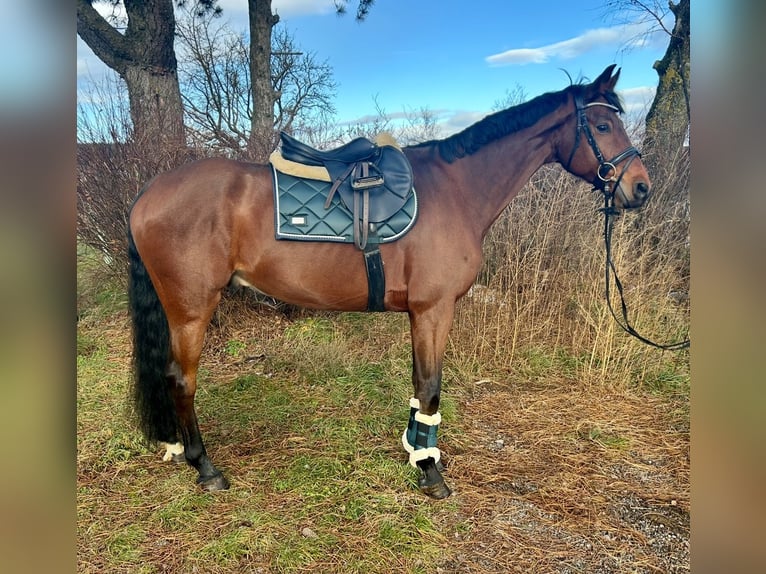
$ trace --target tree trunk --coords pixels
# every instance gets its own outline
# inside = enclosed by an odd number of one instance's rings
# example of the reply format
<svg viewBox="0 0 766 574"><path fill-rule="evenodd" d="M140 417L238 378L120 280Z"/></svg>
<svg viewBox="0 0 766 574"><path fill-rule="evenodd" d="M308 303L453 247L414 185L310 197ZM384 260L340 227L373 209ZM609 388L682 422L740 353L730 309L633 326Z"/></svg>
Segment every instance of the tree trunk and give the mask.
<svg viewBox="0 0 766 574"><path fill-rule="evenodd" d="M128 65L121 75L127 83L134 140L145 149L150 149L159 153L166 152L174 153L181 150L184 146L183 108L177 74L148 69L140 65Z"/></svg>
<svg viewBox="0 0 766 574"><path fill-rule="evenodd" d="M253 104L251 130L248 146L249 156L254 161L265 163L276 146L277 140L274 128L274 105L276 98L272 83L271 72L271 43L272 29L279 21L279 16L272 14L271 0L248 0L249 10L251 79Z"/></svg>
<svg viewBox="0 0 766 574"><path fill-rule="evenodd" d="M658 166L658 163L677 156L682 148L690 122L690 0L680 0L677 5L669 1L669 6L675 17L675 23L667 50L662 60L655 62L654 67L660 77L655 98L646 117L646 129L644 145L644 155L648 166Z"/></svg>
<svg viewBox="0 0 766 574"><path fill-rule="evenodd" d="M80 36L104 63L118 73L127 84L134 139L153 157L159 158L168 153L173 154L185 148L183 121L183 110L177 73L177 62L174 50L175 18L172 0L124 0L128 23L125 33L121 34L92 7L92 0L77 0L77 31Z"/></svg>

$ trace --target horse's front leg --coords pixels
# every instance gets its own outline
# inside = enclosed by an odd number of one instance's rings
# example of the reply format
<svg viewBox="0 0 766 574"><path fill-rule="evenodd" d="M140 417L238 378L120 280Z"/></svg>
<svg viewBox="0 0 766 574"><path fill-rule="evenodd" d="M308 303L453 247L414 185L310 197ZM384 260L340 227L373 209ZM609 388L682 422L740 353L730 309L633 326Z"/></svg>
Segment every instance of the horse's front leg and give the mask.
<svg viewBox="0 0 766 574"><path fill-rule="evenodd" d="M403 445L409 454L409 463L423 471L419 481L420 489L427 495L437 499L447 498L451 493L440 472L442 468L440 452L437 446L437 430L442 418L438 410L440 399L443 355L454 313L454 304L450 302L432 306L424 310L414 310L409 313L411 326L413 363L413 383L415 395L410 401L410 417L408 426L402 438Z"/></svg>

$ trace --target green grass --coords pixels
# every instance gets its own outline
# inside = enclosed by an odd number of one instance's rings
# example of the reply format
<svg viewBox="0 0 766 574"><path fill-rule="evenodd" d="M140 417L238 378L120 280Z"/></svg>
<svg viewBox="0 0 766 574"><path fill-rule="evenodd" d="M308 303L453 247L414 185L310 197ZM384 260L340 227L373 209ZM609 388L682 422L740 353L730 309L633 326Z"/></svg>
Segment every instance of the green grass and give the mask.
<svg viewBox="0 0 766 574"><path fill-rule="evenodd" d="M243 352L246 348L246 344L242 341L231 339L225 343L225 353L231 357L236 358L242 355Z"/></svg>
<svg viewBox="0 0 766 574"><path fill-rule="evenodd" d="M141 556L140 548L146 537L146 533L140 525L136 524L132 524L118 530L109 537L106 544L107 550L112 560L117 563L139 563Z"/></svg>
<svg viewBox="0 0 766 574"><path fill-rule="evenodd" d="M166 547L180 544L180 571L241 571L245 565L260 564L272 572L389 572L393 561L409 572L433 572L444 555L430 505L423 505L416 490L416 471L407 465L398 438L407 421L410 391L407 344L389 345L371 361L356 350L362 339L400 333L404 325L398 317L375 330L368 315L350 314L335 322L322 316L297 319L286 328L284 338L269 344L263 369L224 380L209 366L200 370L197 409L208 449L234 485L230 491L212 495L193 488L194 471L183 465L160 463L155 449L148 449L126 416L129 352L127 332L119 342L98 336L98 329L83 325L78 332L78 464L82 477L78 493L81 540L90 553L96 553L105 570L159 572ZM228 338L222 352L233 360L246 356L250 341ZM132 492L120 501L104 502L106 492ZM118 313L107 296L93 305L108 305L110 314ZM449 401L443 410L447 419L455 415Z"/></svg>
<svg viewBox="0 0 766 574"><path fill-rule="evenodd" d="M152 519L157 521L162 528L171 531L185 528L192 526L200 520L200 515L208 509L214 501L210 496L194 491L180 493L174 497L167 503L159 507L152 515Z"/></svg>
<svg viewBox="0 0 766 574"><path fill-rule="evenodd" d="M596 425L594 426L587 426L578 430L577 437L597 444L606 449L618 450L627 450L630 446L630 441L627 437L620 436L617 432L605 430Z"/></svg>
<svg viewBox="0 0 766 574"><path fill-rule="evenodd" d="M127 272L121 272L105 261L103 256L88 246L78 244L77 253L77 312L79 318L90 317L107 317L115 313L126 309L128 303L126 287Z"/></svg>
<svg viewBox="0 0 766 574"><path fill-rule="evenodd" d="M641 384L645 388L656 394L663 395L677 395L688 396L690 389L690 377L687 369L678 367L673 365L668 365L658 370L649 373L643 379Z"/></svg>

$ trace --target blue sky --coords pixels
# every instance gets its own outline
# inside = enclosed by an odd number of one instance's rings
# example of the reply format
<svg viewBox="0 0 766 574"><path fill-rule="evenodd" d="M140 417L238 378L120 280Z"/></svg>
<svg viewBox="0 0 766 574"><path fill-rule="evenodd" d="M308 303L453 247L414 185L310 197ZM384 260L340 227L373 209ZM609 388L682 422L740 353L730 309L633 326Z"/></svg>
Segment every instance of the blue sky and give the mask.
<svg viewBox="0 0 766 574"><path fill-rule="evenodd" d="M273 0L272 6L302 51L313 52L319 61L327 60L339 85L335 102L338 123L353 122L376 113L376 103L389 115L426 108L437 115L446 133L460 129L486 115L508 92L520 88L529 97L565 87L569 82L562 68L574 78L594 78L608 65L614 63L623 68L618 88L630 110L648 109L658 80L652 64L664 54L669 38L664 32L647 37L642 26L627 26L625 15L605 12L604 0L489 1L441 0L377 0L363 24L354 20L356 2L351 0L348 15L336 17L332 0ZM101 74L104 67L78 37L78 85ZM247 30L247 3L243 0L219 0L233 29ZM666 24L672 27L672 14Z"/></svg>

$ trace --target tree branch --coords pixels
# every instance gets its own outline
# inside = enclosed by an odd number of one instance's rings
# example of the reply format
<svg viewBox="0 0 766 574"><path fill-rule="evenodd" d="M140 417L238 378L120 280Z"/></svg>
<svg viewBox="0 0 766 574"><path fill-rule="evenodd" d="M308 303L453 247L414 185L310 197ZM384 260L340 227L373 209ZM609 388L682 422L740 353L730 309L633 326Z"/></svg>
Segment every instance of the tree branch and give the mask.
<svg viewBox="0 0 766 574"><path fill-rule="evenodd" d="M633 3L638 6L644 11L653 17L664 32L665 31L669 36L673 36L672 31L668 30L662 21L662 16L656 11L651 8L645 3L640 0L633 0ZM669 2L670 8L672 12L673 9L672 2Z"/></svg>
<svg viewBox="0 0 766 574"><path fill-rule="evenodd" d="M93 7L89 0L77 0L77 33L96 55L100 59L109 67L122 75L126 65L133 60L130 51L130 45L123 35L113 28Z"/></svg>

